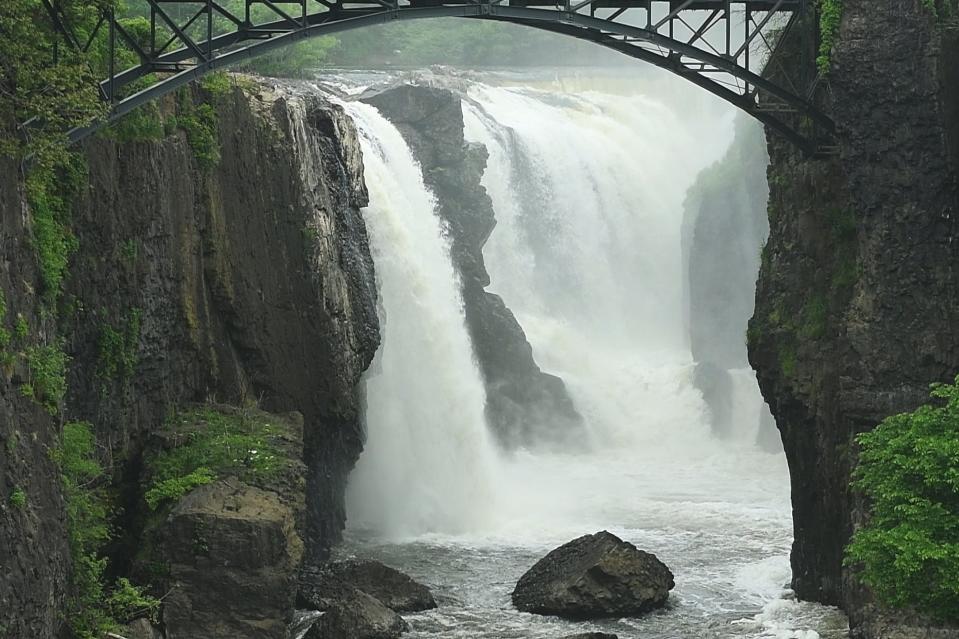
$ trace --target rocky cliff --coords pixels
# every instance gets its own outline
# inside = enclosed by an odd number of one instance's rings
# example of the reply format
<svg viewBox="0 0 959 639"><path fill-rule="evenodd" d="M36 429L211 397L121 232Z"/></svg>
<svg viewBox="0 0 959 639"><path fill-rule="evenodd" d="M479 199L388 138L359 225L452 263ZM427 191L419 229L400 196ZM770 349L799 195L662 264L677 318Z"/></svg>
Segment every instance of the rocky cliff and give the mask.
<svg viewBox="0 0 959 639"><path fill-rule="evenodd" d="M481 182L488 155L484 147L465 142L461 96L447 89L403 84L364 99L376 107L400 130L422 167L425 182L437 199L437 212L448 225L452 242L451 253L461 281L467 326L487 391L487 418L501 442L508 446L535 444L577 435L582 423L562 380L539 369L522 328L501 297L485 290L491 281L485 266L482 250L496 223L491 201Z"/></svg>
<svg viewBox="0 0 959 639"><path fill-rule="evenodd" d="M166 135L120 144L107 135L87 142L83 150L88 170L71 208L77 246L58 306L40 301L42 288L30 220L17 167L5 165L0 173L0 289L6 302L5 327L17 335L5 348L0 386L0 492L3 516L0 526L0 636L54 637L59 630L70 569L59 473L51 458L63 421L82 419L93 424L99 456L114 478L110 489L117 499L112 567L122 574L141 539L143 451L149 439L175 407L188 402L219 401L301 413L306 474L306 513L298 527L308 557L323 558L344 524L343 485L362 445L355 386L379 342L372 263L359 208L367 203L359 149L352 124L341 110L313 96L298 97L247 82L202 96L213 108L215 162L201 154L196 126L198 95L187 95L160 105L169 127ZM59 341L69 359L66 397L45 411L25 389L39 372L31 352ZM8 504L16 491L25 496L15 509Z"/></svg>
<svg viewBox="0 0 959 639"><path fill-rule="evenodd" d="M707 404L712 428L719 436L729 436L739 425L734 423L735 382L731 370L748 368L745 338L746 326L753 313L755 284L760 264L760 251L768 236L766 171L768 160L761 126L743 117L737 120L734 138L725 156L700 174L686 196L682 232L683 262L686 266L686 312L691 350L696 366L694 379ZM775 425L766 408L760 412L760 423L750 425L757 430L759 442L769 450L779 450Z"/></svg>
<svg viewBox="0 0 959 639"><path fill-rule="evenodd" d="M844 0L840 35L820 98L838 125L839 156L824 161L803 158L774 135L769 136L770 237L763 254L754 315L749 328L749 354L781 431L791 473L795 529L792 557L794 587L800 597L841 605L849 611L855 634L862 636L956 636L912 629L898 635L881 621L851 568L842 566L843 547L864 516L863 502L848 486L856 457L855 436L891 414L909 410L926 401L929 383L952 380L959 369L959 181L959 41L956 28L936 16L920 0ZM897 612L898 623L917 625Z"/></svg>

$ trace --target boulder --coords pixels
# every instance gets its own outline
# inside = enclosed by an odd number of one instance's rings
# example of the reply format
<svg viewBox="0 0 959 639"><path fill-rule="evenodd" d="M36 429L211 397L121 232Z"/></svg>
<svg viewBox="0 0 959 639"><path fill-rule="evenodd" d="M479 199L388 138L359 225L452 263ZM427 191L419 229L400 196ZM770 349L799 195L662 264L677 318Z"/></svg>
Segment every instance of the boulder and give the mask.
<svg viewBox="0 0 959 639"><path fill-rule="evenodd" d="M521 577L512 594L513 603L521 611L578 619L640 615L665 605L670 591L675 585L672 572L654 555L643 551L605 531L578 538L550 552Z"/></svg>
<svg viewBox="0 0 959 639"><path fill-rule="evenodd" d="M396 612L416 612L436 608L436 603L429 589L398 570L376 561L366 560L350 560L332 563L329 568L331 573L342 580L377 599L386 606Z"/></svg>
<svg viewBox="0 0 959 639"><path fill-rule="evenodd" d="M307 632L306 639L394 639L410 629L407 623L393 611L377 599L344 581L327 569L306 575L301 580L297 600L297 607L320 611L324 613Z"/></svg>

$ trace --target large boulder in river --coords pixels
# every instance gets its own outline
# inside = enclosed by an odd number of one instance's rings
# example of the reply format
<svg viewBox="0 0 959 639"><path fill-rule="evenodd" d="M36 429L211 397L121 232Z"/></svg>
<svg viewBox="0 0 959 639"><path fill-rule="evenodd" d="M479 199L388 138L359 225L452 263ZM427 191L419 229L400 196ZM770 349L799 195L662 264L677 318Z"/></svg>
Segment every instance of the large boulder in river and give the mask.
<svg viewBox="0 0 959 639"><path fill-rule="evenodd" d="M331 573L349 584L374 597L386 606L398 613L423 611L437 607L435 601L429 589L398 570L373 560L348 560L334 563L328 567Z"/></svg>
<svg viewBox="0 0 959 639"><path fill-rule="evenodd" d="M629 616L636 616L665 605L669 592L675 585L672 573L656 556L645 552L607 532L603 531L578 538L550 552L521 577L512 594L513 603L521 611L543 614L550 614L574 619Z"/></svg>
<svg viewBox="0 0 959 639"><path fill-rule="evenodd" d="M399 615L376 598L348 583L328 570L322 570L315 572L301 574L297 602L297 608L321 611L323 615L317 620L306 635L306 639L395 639L408 630L408 625Z"/></svg>

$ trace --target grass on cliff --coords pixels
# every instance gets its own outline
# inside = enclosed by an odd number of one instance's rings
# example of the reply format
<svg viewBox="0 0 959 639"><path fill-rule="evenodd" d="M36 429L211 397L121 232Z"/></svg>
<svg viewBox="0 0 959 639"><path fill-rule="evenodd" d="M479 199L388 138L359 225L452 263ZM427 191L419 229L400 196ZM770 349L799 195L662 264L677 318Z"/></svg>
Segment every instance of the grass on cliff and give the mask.
<svg viewBox="0 0 959 639"><path fill-rule="evenodd" d="M109 521L112 514L111 500L107 492L110 477L99 461L92 426L86 422L70 422L65 425L59 446L52 451L52 456L60 470L65 500L68 538L72 562L72 587L66 610L66 621L75 639L100 639L105 633L116 629L119 625L141 616L155 617L160 605L158 600L145 594L142 589L122 577L109 586L106 579L107 559L102 552L112 536Z"/></svg>
<svg viewBox="0 0 959 639"><path fill-rule="evenodd" d="M846 552L846 563L861 567L861 578L873 591L881 603L894 608L915 609L942 621L959 622L959 380L958 376L954 385L938 385L932 390L933 404L923 406L913 412L889 417L874 430L858 437L861 450L854 485L870 499L869 522L856 532Z"/></svg>
<svg viewBox="0 0 959 639"><path fill-rule="evenodd" d="M276 418L254 410L225 411L204 407L181 412L173 416L166 426L172 446L147 460L148 473L152 480L144 495L149 507L155 510L162 505L177 500L194 488L213 482L218 478L234 475L247 482L267 481L281 474L288 466L289 462L277 442L277 438L283 435L284 429Z"/></svg>

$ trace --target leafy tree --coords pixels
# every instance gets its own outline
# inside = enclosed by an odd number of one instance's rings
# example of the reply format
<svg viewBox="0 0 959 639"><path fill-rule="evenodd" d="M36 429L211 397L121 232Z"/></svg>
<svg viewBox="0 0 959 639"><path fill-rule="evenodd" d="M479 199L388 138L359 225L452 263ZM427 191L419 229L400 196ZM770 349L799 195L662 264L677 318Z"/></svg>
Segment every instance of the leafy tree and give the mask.
<svg viewBox="0 0 959 639"><path fill-rule="evenodd" d="M98 94L96 73L88 57L67 45L53 31L41 0L4 0L0 5L0 154L22 159L32 154L34 164L47 169L66 164L65 157L67 153L65 133L72 128L85 125L104 114L105 106ZM113 0L63 0L60 4L66 17L75 28L78 39L85 37L92 29L100 10L111 6Z"/></svg>
<svg viewBox="0 0 959 639"><path fill-rule="evenodd" d="M959 621L959 380L958 376L954 385L938 385L931 391L937 405L925 405L913 412L889 417L871 432L860 435L861 454L854 485L871 499L869 523L856 532L847 550L847 563L862 565L862 579L885 605L900 608L913 608L944 621Z"/></svg>

